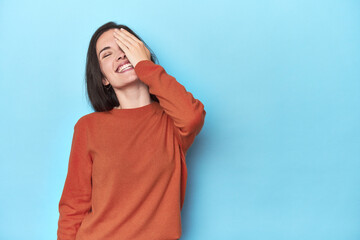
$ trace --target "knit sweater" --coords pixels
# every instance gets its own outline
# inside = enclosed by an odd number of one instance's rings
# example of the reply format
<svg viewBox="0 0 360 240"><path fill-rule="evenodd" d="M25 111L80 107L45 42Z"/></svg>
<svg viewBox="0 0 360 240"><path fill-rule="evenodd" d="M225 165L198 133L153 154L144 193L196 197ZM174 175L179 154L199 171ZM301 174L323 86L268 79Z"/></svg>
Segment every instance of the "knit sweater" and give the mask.
<svg viewBox="0 0 360 240"><path fill-rule="evenodd" d="M202 128L206 113L203 104L198 100L160 66L149 60L142 60L135 65L135 71L140 80L149 86L149 92L157 96L159 103L154 101L147 105L141 107L125 109L114 109L103 112L95 112L82 116L75 124L68 166L68 170L59 204L59 215L57 235L57 240L172 240L179 239L182 233L181 224L181 211L184 201L187 178L187 171L185 158L187 151Z"/></svg>

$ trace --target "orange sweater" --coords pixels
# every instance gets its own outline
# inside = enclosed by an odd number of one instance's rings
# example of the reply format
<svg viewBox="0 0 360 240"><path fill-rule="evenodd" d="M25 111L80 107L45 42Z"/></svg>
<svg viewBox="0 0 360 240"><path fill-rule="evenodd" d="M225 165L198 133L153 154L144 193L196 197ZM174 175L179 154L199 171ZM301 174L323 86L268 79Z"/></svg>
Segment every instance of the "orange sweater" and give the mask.
<svg viewBox="0 0 360 240"><path fill-rule="evenodd" d="M181 211L184 201L187 177L187 171L185 157L187 151L202 128L206 114L203 104L198 100L160 66L149 60L142 60L135 67L136 73L140 80L149 86L149 92L157 96L160 103L154 102L141 107L129 109L113 109L107 112L94 112L81 117L75 125L68 167L68 171L59 205L59 217L57 235L59 240L172 240L179 239L181 235Z"/></svg>

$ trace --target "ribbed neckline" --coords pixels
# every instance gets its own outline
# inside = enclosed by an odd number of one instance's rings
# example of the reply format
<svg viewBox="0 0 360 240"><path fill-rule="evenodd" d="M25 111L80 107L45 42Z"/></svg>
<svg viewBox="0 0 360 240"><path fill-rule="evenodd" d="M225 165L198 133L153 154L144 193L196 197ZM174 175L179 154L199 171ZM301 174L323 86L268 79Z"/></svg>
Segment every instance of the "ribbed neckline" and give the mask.
<svg viewBox="0 0 360 240"><path fill-rule="evenodd" d="M118 109L114 108L108 112L112 113L110 114L125 116L140 116L148 112L152 112L153 111L157 108L159 103L155 101L154 101L150 103L150 104L142 106L143 107L132 108Z"/></svg>

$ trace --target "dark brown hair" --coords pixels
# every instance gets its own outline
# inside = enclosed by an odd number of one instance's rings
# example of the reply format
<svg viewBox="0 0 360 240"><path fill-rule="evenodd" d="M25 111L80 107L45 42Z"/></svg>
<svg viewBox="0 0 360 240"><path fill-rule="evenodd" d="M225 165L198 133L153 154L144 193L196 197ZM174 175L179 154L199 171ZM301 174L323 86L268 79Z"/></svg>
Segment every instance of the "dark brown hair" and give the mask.
<svg viewBox="0 0 360 240"><path fill-rule="evenodd" d="M96 52L96 43L101 34L111 29L118 28L118 29L123 28L135 36L144 43L147 49L149 49L151 56L151 61L157 64L159 64L157 57L144 41L133 31L125 25L119 25L113 22L108 22L97 29L93 35L90 41L88 50L87 54L85 80L87 92L88 99L94 111L99 112L108 111L115 107L119 106L119 102L117 98L113 88L106 89L102 82L103 75L101 71ZM154 94L150 94L151 99L157 102L160 102Z"/></svg>

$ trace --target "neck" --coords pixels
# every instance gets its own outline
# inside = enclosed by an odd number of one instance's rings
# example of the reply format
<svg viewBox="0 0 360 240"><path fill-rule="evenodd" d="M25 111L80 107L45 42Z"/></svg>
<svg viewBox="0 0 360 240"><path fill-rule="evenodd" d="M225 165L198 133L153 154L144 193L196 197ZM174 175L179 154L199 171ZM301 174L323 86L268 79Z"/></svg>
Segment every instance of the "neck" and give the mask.
<svg viewBox="0 0 360 240"><path fill-rule="evenodd" d="M118 109L135 108L136 108L144 106L149 104L153 102L153 101L150 96L149 90L147 85L139 80L133 83L126 86L118 89L114 88L115 93L120 104L120 106L114 108Z"/></svg>

